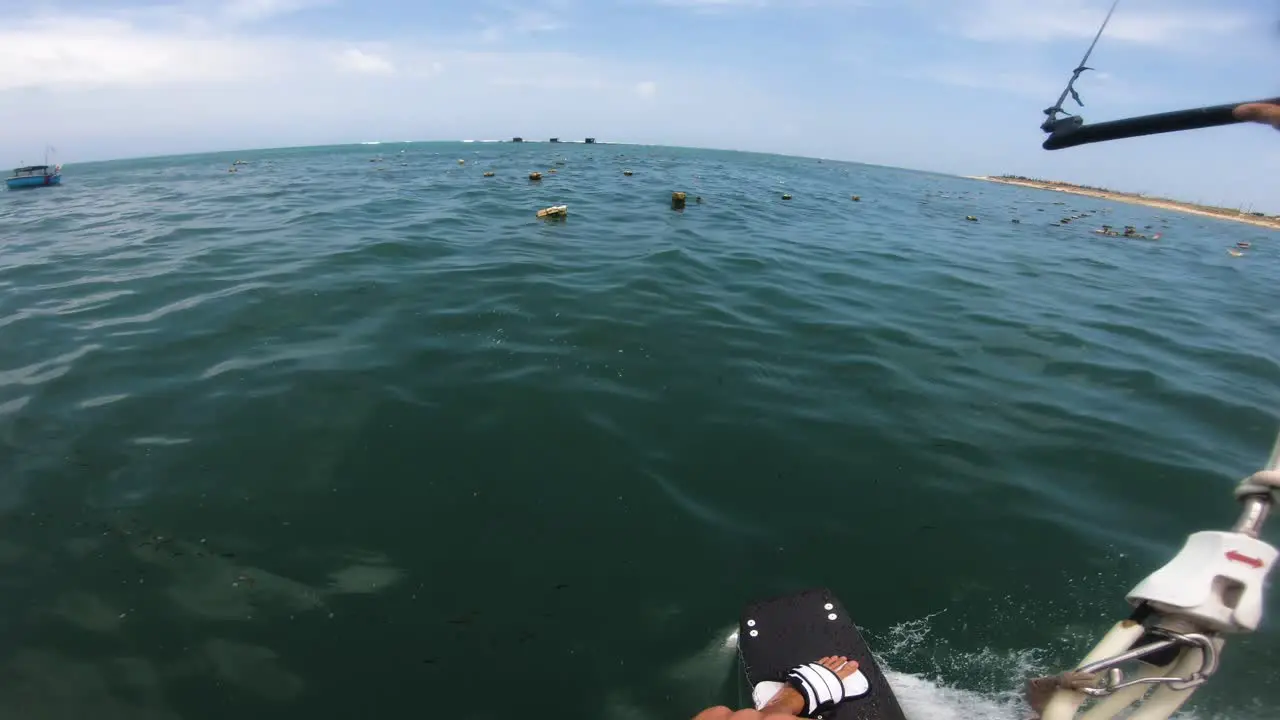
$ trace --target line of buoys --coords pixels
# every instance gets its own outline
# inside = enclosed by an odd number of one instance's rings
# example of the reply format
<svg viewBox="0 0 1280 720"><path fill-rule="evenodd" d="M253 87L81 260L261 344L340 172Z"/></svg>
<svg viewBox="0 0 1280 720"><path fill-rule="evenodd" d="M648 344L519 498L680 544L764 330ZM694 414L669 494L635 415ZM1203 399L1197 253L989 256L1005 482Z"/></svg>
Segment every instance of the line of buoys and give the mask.
<svg viewBox="0 0 1280 720"><path fill-rule="evenodd" d="M541 219L563 218L567 216L567 205L550 206L536 212L536 216ZM687 205L688 194L683 191L672 191L671 205L674 210L684 210ZM540 182L543 178L543 173L538 171L529 172L528 179L532 182ZM486 178L496 177L496 172L491 170L483 172L482 176ZM783 193L780 198L785 201L790 201L794 196L790 193ZM629 169L622 172L625 177L632 177L635 173ZM384 160L380 157L369 158L370 163L378 163ZM862 197L858 195L851 195L851 201L860 202ZM704 201L704 197L696 196L694 201L701 205ZM547 170L547 174L558 174L558 169L552 168ZM457 163L461 166L466 164L465 159L458 159ZM237 172L238 168L232 167L227 172ZM564 166L564 161L556 161L556 165ZM976 217L970 216L966 219L976 221ZM247 164L242 161L238 161L234 164Z"/></svg>

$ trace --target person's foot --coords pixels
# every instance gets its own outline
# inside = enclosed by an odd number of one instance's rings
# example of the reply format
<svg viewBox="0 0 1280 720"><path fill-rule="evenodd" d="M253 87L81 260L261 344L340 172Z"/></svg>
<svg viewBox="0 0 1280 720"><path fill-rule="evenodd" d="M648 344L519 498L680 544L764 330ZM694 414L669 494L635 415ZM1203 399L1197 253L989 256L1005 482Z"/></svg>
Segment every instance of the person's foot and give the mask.
<svg viewBox="0 0 1280 720"><path fill-rule="evenodd" d="M785 684L780 691L759 710L749 709L734 711L722 706L708 708L697 715L693 720L797 720L806 707L806 700L802 694L790 686ZM857 672L859 665L843 656L831 656L822 658L816 663L834 672L843 681Z"/></svg>
<svg viewBox="0 0 1280 720"><path fill-rule="evenodd" d="M793 716L798 716L803 712L806 706L806 700L802 694L791 686L787 685L760 709L763 715L782 713ZM818 659L818 664L834 672L842 681L851 676L858 670L859 666L856 661L851 661L843 656L831 656Z"/></svg>

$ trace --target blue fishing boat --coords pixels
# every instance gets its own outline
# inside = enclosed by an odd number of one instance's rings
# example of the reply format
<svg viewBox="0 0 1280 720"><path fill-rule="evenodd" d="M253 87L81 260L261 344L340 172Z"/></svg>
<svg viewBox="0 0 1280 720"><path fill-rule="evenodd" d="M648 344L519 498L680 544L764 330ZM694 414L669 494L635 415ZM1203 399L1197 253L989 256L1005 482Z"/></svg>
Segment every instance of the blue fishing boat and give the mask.
<svg viewBox="0 0 1280 720"><path fill-rule="evenodd" d="M11 190L58 185L61 181L61 165L33 165L14 169L12 177L6 178L6 186Z"/></svg>

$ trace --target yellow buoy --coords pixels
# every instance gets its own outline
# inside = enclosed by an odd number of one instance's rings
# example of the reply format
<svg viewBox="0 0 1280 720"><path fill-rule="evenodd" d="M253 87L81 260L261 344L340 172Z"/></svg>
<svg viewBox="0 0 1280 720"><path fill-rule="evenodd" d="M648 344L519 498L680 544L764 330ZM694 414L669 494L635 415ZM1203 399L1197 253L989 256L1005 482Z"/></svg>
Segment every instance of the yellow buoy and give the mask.
<svg viewBox="0 0 1280 720"><path fill-rule="evenodd" d="M789 194L783 194L782 196L782 200L787 201L791 200L793 195Z"/></svg>
<svg viewBox="0 0 1280 720"><path fill-rule="evenodd" d="M685 192L677 191L672 193L671 203L673 209L682 209L686 206L687 195Z"/></svg>
<svg viewBox="0 0 1280 720"><path fill-rule="evenodd" d="M529 181L540 181L542 178L542 174L539 172L532 172L529 176Z"/></svg>
<svg viewBox="0 0 1280 720"><path fill-rule="evenodd" d="M567 216L567 205L560 205L542 209L537 212L537 218L559 218Z"/></svg>
<svg viewBox="0 0 1280 720"><path fill-rule="evenodd" d="M487 171L483 173L483 177L494 177L495 173L492 171Z"/></svg>

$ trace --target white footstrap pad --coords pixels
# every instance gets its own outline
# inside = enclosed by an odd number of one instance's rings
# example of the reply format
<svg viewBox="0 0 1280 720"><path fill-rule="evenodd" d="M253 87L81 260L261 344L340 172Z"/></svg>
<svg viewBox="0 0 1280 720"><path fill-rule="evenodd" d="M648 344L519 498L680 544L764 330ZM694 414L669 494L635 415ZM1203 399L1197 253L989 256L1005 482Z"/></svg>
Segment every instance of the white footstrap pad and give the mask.
<svg viewBox="0 0 1280 720"><path fill-rule="evenodd" d="M815 711L836 704L845 698L844 685L840 677L833 671L816 663L808 663L793 670L788 676L789 681L806 699L805 715L812 715Z"/></svg>
<svg viewBox="0 0 1280 720"><path fill-rule="evenodd" d="M752 693L755 709L761 710L776 697L778 693L789 685L797 690L806 700L808 706L810 695L801 687L796 687L799 681L794 681L789 678L787 683L768 681L764 681L755 686ZM844 679L842 686L842 699L847 700L863 696L870 691L870 684L866 675L860 669ZM807 712L803 714L812 714Z"/></svg>

